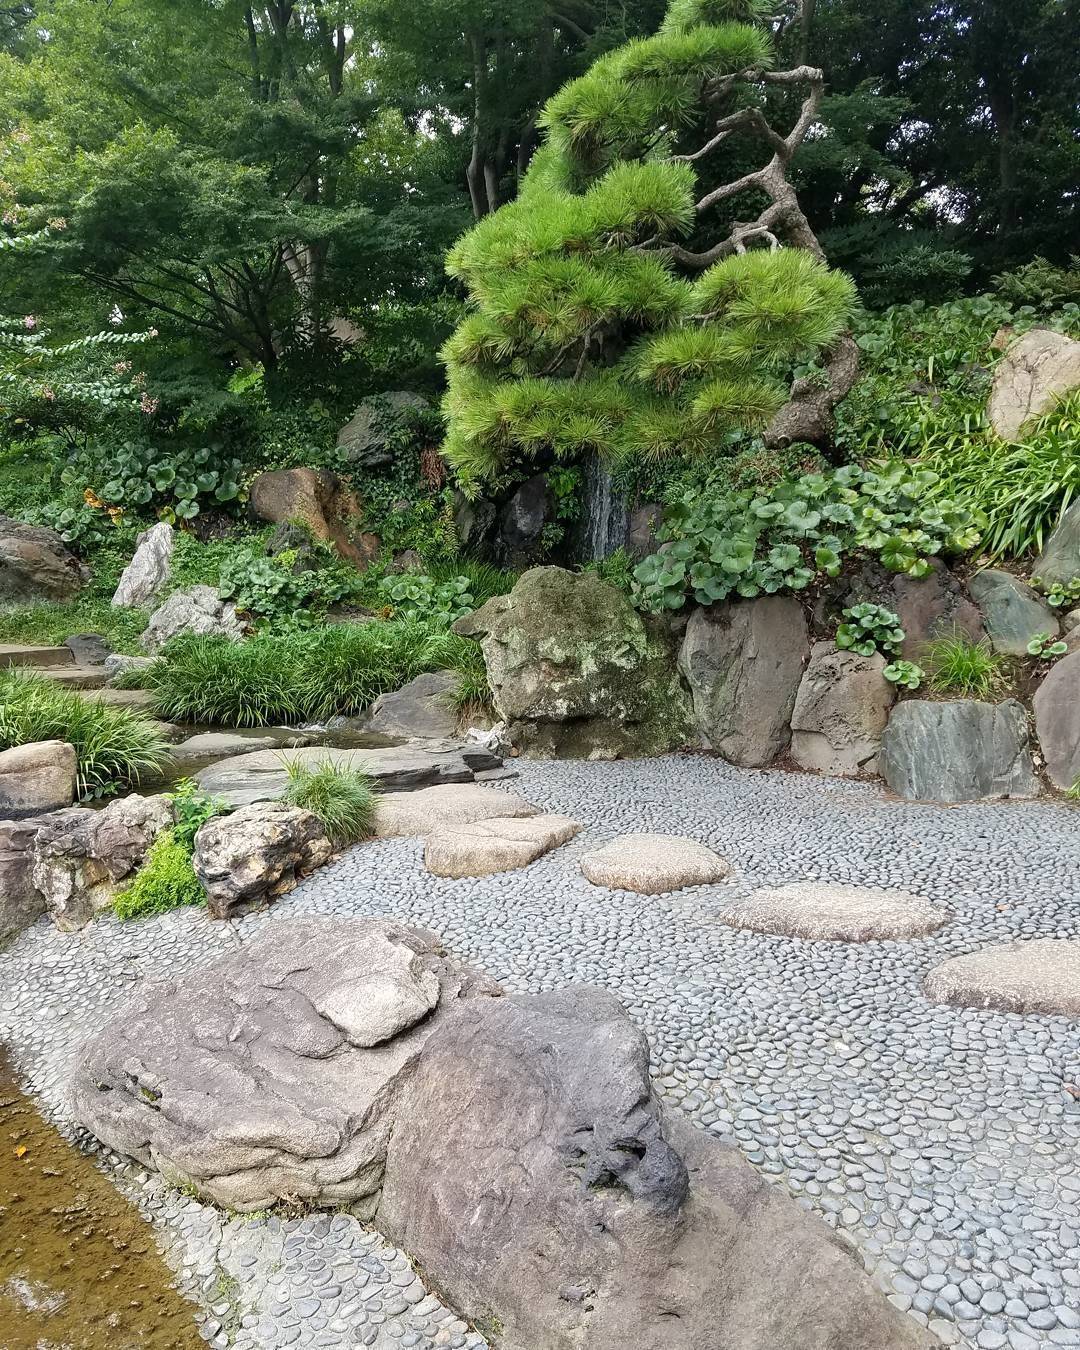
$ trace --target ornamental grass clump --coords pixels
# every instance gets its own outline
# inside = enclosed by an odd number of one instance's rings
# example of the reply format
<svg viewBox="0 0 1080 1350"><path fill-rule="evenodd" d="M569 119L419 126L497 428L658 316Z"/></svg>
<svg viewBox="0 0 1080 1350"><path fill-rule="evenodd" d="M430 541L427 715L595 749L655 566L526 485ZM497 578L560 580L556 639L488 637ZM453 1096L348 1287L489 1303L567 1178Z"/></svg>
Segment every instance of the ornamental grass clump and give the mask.
<svg viewBox="0 0 1080 1350"><path fill-rule="evenodd" d="M953 694L972 699L987 700L1001 690L1005 683L1004 658L985 641L975 642L961 634L931 641L927 646L925 659L930 672L930 686L935 692Z"/></svg>
<svg viewBox="0 0 1080 1350"><path fill-rule="evenodd" d="M288 780L284 798L290 805L310 811L321 820L332 843L339 848L373 836L377 796L373 782L367 775L338 763L328 756L325 760L313 767L300 760L283 760Z"/></svg>
<svg viewBox="0 0 1080 1350"><path fill-rule="evenodd" d="M47 740L62 740L74 746L77 763L77 789L80 797L103 797L123 792L137 785L141 779L158 773L169 759L169 748L151 721L130 710L109 705L61 688L45 677L9 670L0 672L0 750Z"/></svg>

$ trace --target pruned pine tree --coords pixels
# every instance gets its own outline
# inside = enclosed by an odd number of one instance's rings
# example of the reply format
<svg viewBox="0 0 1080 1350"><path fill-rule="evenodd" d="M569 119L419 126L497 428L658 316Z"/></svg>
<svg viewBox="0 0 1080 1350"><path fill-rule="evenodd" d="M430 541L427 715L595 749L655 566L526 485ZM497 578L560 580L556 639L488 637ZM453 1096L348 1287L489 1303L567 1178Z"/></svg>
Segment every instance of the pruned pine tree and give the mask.
<svg viewBox="0 0 1080 1350"><path fill-rule="evenodd" d="M594 452L607 459L718 451L732 427L763 428L770 442L828 441L832 406L849 388L856 372L855 346L845 332L856 298L850 278L828 267L787 175L791 158L815 121L824 79L814 67L776 70L762 0L674 0L658 35L632 41L604 56L550 100L541 118L546 137L525 178L519 199L480 221L449 253L448 269L467 286L472 308L443 349L449 375L447 456L467 486L497 477L521 461L579 460ZM763 113L767 93L794 94L790 127L778 130Z"/></svg>

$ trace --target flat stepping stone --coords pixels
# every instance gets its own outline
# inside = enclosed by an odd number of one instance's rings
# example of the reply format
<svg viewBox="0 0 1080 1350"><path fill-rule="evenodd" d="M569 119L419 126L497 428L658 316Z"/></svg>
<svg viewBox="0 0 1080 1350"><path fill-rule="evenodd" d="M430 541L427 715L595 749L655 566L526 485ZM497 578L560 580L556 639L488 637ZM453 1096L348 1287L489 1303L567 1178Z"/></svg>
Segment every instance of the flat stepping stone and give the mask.
<svg viewBox="0 0 1080 1350"><path fill-rule="evenodd" d="M447 827L428 837L424 857L427 870L435 875L452 878L481 877L523 868L544 854L568 842L583 828L580 822L553 813L526 817L487 820Z"/></svg>
<svg viewBox="0 0 1080 1350"><path fill-rule="evenodd" d="M925 936L937 930L951 918L950 913L906 892L818 882L801 882L757 891L720 920L732 927L766 934L812 940L858 942L907 939Z"/></svg>
<svg viewBox="0 0 1080 1350"><path fill-rule="evenodd" d="M730 875L729 863L704 845L687 837L642 833L619 837L581 859L581 869L586 878L595 885L653 895L674 891L690 886L714 883Z"/></svg>
<svg viewBox="0 0 1080 1350"><path fill-rule="evenodd" d="M33 646L18 644L0 644L0 669L17 668L30 668L30 673L34 673L33 668L54 668L75 665L74 654L68 646L53 647Z"/></svg>
<svg viewBox="0 0 1080 1350"><path fill-rule="evenodd" d="M74 690L101 690L107 682L103 666L56 665L47 667L28 669L27 673L39 675L62 687Z"/></svg>
<svg viewBox="0 0 1080 1350"><path fill-rule="evenodd" d="M1037 939L993 945L973 953L951 959L931 970L925 979L925 990L931 1001L965 1007L1029 1014L1057 1015L1080 1018L1080 940Z"/></svg>
<svg viewBox="0 0 1080 1350"><path fill-rule="evenodd" d="M284 727L207 732L188 737L176 745L173 754L179 759L218 759L269 750L310 745L317 738L315 734Z"/></svg>
<svg viewBox="0 0 1080 1350"><path fill-rule="evenodd" d="M414 791L385 794L378 799L375 832L378 837L406 837L429 836L453 828L487 820L532 817L540 814L539 809L520 795L477 784L453 784L420 788Z"/></svg>
<svg viewBox="0 0 1080 1350"><path fill-rule="evenodd" d="M137 711L144 711L152 709L155 701L153 691L136 689L98 688L87 691L87 700Z"/></svg>

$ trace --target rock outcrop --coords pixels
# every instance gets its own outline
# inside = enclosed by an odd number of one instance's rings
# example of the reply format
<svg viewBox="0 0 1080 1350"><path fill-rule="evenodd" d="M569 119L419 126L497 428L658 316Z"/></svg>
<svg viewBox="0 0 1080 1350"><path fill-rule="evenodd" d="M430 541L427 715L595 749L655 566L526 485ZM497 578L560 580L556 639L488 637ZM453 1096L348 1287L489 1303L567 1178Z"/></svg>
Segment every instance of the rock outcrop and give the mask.
<svg viewBox="0 0 1080 1350"><path fill-rule="evenodd" d="M252 482L249 494L249 510L259 519L272 524L301 526L310 538L333 547L341 558L363 568L370 562L375 550L363 537L361 505L343 480L329 471L306 468L271 470L260 474Z"/></svg>
<svg viewBox="0 0 1080 1350"><path fill-rule="evenodd" d="M969 589L982 614L987 634L994 649L1006 655L1026 657L1028 642L1040 633L1056 639L1060 630L1059 620L1032 588L1010 573L994 569L986 569L975 574L969 582Z"/></svg>
<svg viewBox="0 0 1080 1350"><path fill-rule="evenodd" d="M328 860L333 850L322 821L311 812L275 801L242 807L231 814L213 818L202 825L196 837L192 861L195 873L207 896L207 907L212 918L225 919L287 893L303 878Z"/></svg>
<svg viewBox="0 0 1080 1350"><path fill-rule="evenodd" d="M38 829L38 822L0 820L0 950L45 912L44 899L33 883L31 848Z"/></svg>
<svg viewBox="0 0 1080 1350"><path fill-rule="evenodd" d="M802 674L810 654L807 624L801 605L795 598L772 596L747 601L726 602L695 610L688 622L678 664L691 690L695 720L702 744L719 752L728 761L746 768L768 765L789 747L791 719Z"/></svg>
<svg viewBox="0 0 1080 1350"><path fill-rule="evenodd" d="M896 705L883 737L880 767L887 784L900 796L908 799L953 802L1036 796L1039 790L1033 768L1026 711L1015 699L997 705L974 700L933 701L914 699Z"/></svg>
<svg viewBox="0 0 1080 1350"><path fill-rule="evenodd" d="M480 638L495 705L515 747L536 758L614 758L625 755L657 753L684 744L690 732L688 703L663 636L650 630L625 595L593 575L544 566L524 573L510 594L497 597L455 624L457 633Z"/></svg>
<svg viewBox="0 0 1080 1350"><path fill-rule="evenodd" d="M75 798L77 783L77 759L75 749L67 742L53 740L22 745L0 752L0 815L10 819L18 819L45 814L72 805Z"/></svg>
<svg viewBox="0 0 1080 1350"><path fill-rule="evenodd" d="M842 605L865 601L879 604L896 613L906 634L899 653L903 658L917 662L925 658L926 644L934 639L961 635L976 643L986 637L981 613L966 593L960 581L940 559L934 558L927 576L917 578L888 572L875 562L866 563L845 585Z"/></svg>
<svg viewBox="0 0 1080 1350"><path fill-rule="evenodd" d="M1032 570L1033 575L1046 584L1058 583L1065 586L1080 576L1080 500L1073 503L1063 514L1049 537Z"/></svg>
<svg viewBox="0 0 1080 1350"><path fill-rule="evenodd" d="M182 634L224 637L232 641L239 641L244 635L244 628L233 605L221 599L213 588L205 585L196 585L186 590L175 592L151 616L147 627L140 640L144 648L154 654L169 640Z"/></svg>
<svg viewBox="0 0 1080 1350"><path fill-rule="evenodd" d="M452 672L433 672L418 676L397 690L381 695L372 706L367 718L367 727L373 733L393 737L446 739L454 736L458 727L458 713L452 700L458 684L458 676Z"/></svg>
<svg viewBox="0 0 1080 1350"><path fill-rule="evenodd" d="M340 430L337 440L337 447L356 468L373 469L387 467L393 463L397 440L411 418L430 410L431 404L424 396L410 391L394 390L372 397L360 403L351 419Z"/></svg>
<svg viewBox="0 0 1080 1350"><path fill-rule="evenodd" d="M1068 791L1080 778L1080 650L1059 659L1050 669L1035 694L1033 704L1037 739L1044 759L1047 775L1056 788Z"/></svg>
<svg viewBox="0 0 1080 1350"><path fill-rule="evenodd" d="M854 652L838 649L833 642L816 643L798 690L791 721L791 757L802 768L831 776L853 776L876 773L882 735L895 699L895 688L883 677L886 661L879 652L867 658Z"/></svg>
<svg viewBox="0 0 1080 1350"><path fill-rule="evenodd" d="M169 580L175 537L171 524L161 522L138 536L136 549L131 561L123 572L111 602L114 607L144 608L159 595Z"/></svg>
<svg viewBox="0 0 1080 1350"><path fill-rule="evenodd" d="M992 429L1004 440L1014 440L1027 422L1050 411L1061 396L1080 385L1080 342L1048 329L1034 328L1012 343L994 369L992 388L987 410Z"/></svg>
<svg viewBox="0 0 1080 1350"><path fill-rule="evenodd" d="M56 531L45 527L30 525L0 514L0 602L64 601L71 598L80 591L87 578L87 572Z"/></svg>
<svg viewBox="0 0 1080 1350"><path fill-rule="evenodd" d="M500 566L516 570L533 566L544 555L543 536L545 527L553 521L555 513L555 500L546 477L541 473L527 480L519 486L499 513L493 544L495 560Z"/></svg>

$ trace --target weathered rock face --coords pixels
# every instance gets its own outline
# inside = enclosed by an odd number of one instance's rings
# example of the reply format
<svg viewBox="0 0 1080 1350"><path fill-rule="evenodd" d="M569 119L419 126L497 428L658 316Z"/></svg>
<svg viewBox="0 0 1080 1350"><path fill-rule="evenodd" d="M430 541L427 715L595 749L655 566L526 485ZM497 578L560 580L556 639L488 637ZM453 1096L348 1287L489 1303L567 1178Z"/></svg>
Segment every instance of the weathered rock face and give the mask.
<svg viewBox="0 0 1080 1350"><path fill-rule="evenodd" d="M649 895L663 894L695 885L711 884L722 880L730 874L729 864L705 845L686 837L642 833L621 836L585 855L581 861L581 872L594 885Z"/></svg>
<svg viewBox="0 0 1080 1350"><path fill-rule="evenodd" d="M460 548L475 557L485 552L497 517L497 509L494 503L484 499L471 500L459 491L454 494L453 509L453 520L455 532Z"/></svg>
<svg viewBox="0 0 1080 1350"><path fill-rule="evenodd" d="M901 797L915 800L960 801L1036 796L1039 790L1032 763L1026 712L1020 703L1012 699L996 705L973 700L940 702L909 700L896 705L883 736L880 769L890 787Z"/></svg>
<svg viewBox="0 0 1080 1350"><path fill-rule="evenodd" d="M691 691L695 718L701 742L735 764L747 767L766 766L787 748L790 741L790 725L798 688L810 653L807 625L800 603L793 598L773 596L735 603L727 602L696 610L689 620L678 663Z"/></svg>
<svg viewBox="0 0 1080 1350"><path fill-rule="evenodd" d="M159 595L169 579L175 540L172 527L167 522L161 522L138 536L136 551L121 577L111 602L114 607L144 608Z"/></svg>
<svg viewBox="0 0 1080 1350"><path fill-rule="evenodd" d="M102 666L113 653L108 641L99 634L84 633L69 636L63 645L71 652L75 664L81 666Z"/></svg>
<svg viewBox="0 0 1080 1350"><path fill-rule="evenodd" d="M882 735L895 699L895 688L882 676L887 662L879 652L868 658L836 648L833 642L815 643L808 666L800 684L791 721L792 734L791 753L796 764L805 769L836 777L875 773Z"/></svg>
<svg viewBox="0 0 1080 1350"><path fill-rule="evenodd" d="M544 854L572 839L582 828L580 823L564 816L549 814L539 814L525 817L498 818L444 827L427 837L424 855L425 867L434 875L452 878L482 877L525 867Z"/></svg>
<svg viewBox="0 0 1080 1350"><path fill-rule="evenodd" d="M589 573L576 574L548 566L525 572L510 595L497 597L454 625L459 634L480 637L496 708L517 748L537 758L612 758L624 755L657 753L685 743L689 730L689 707L665 642L645 625L627 597Z"/></svg>
<svg viewBox="0 0 1080 1350"><path fill-rule="evenodd" d="M75 798L77 779L77 761L75 749L64 741L46 741L15 747L0 753L0 814L13 820L39 815L72 805Z"/></svg>
<svg viewBox="0 0 1080 1350"><path fill-rule="evenodd" d="M939 559L932 559L930 572L923 579L889 573L875 564L866 564L852 580L842 604L866 601L883 605L897 614L906 636L901 648L901 657L917 662L925 655L924 648L930 640L959 634L977 642L986 636L980 611L966 595L960 582Z"/></svg>
<svg viewBox="0 0 1080 1350"><path fill-rule="evenodd" d="M935 1339L890 1307L827 1229L758 1176L738 1152L675 1118L665 1118L650 1086L648 1044L612 995L582 985L555 993L466 1002L432 1033L401 1094L376 1224L423 1268L461 1313L492 1335L502 1350L720 1350L929 1350Z"/></svg>
<svg viewBox="0 0 1080 1350"><path fill-rule="evenodd" d="M1039 633L1056 638L1060 630L1059 620L1032 588L1009 573L993 569L985 569L970 579L969 589L982 614L986 631L994 648L1007 655L1026 656L1028 642Z"/></svg>
<svg viewBox="0 0 1080 1350"><path fill-rule="evenodd" d="M25 602L37 600L68 600L81 589L86 579L86 569L66 547L58 533L48 528L31 525L0 515L0 602Z"/></svg>
<svg viewBox="0 0 1080 1350"><path fill-rule="evenodd" d="M309 811L275 802L246 806L231 814L211 819L201 827L196 837L192 862L197 877L206 893L209 912L213 918L223 919L284 894L331 857L332 847L321 820Z"/></svg>
<svg viewBox="0 0 1080 1350"><path fill-rule="evenodd" d="M1037 737L1049 779L1058 789L1069 790L1080 778L1080 650L1061 658L1053 665L1034 696L1033 704Z"/></svg>
<svg viewBox="0 0 1080 1350"><path fill-rule="evenodd" d="M542 539L544 527L554 519L555 501L545 476L540 473L521 484L499 514L494 544L494 558L500 566L516 570L529 567L537 562L543 554Z"/></svg>
<svg viewBox="0 0 1080 1350"><path fill-rule="evenodd" d="M370 551L358 541L362 511L355 496L338 476L325 470L299 468L270 471L259 474L252 483L249 495L249 509L259 519L274 524L299 523L312 538L332 546L340 557L363 568L370 560Z"/></svg>
<svg viewBox="0 0 1080 1350"><path fill-rule="evenodd" d="M393 737L445 739L454 737L458 726L458 713L452 702L459 678L452 672L434 672L418 676L398 690L381 695L373 704L367 719L368 729L374 733Z"/></svg>
<svg viewBox="0 0 1080 1350"><path fill-rule="evenodd" d="M118 884L139 867L157 834L172 823L172 808L166 796L144 797L132 796L112 802L100 812L77 807L55 812L41 823L32 845L32 880L56 926L63 931L74 931L86 925L100 911L112 903Z"/></svg>
<svg viewBox="0 0 1080 1350"><path fill-rule="evenodd" d="M408 1076L428 1036L461 1000L498 993L497 985L445 954L435 934L388 921L307 918L281 920L223 960L144 993L82 1051L75 1071L71 1100L77 1117L109 1146L231 1208L250 1211L290 1197L328 1206L377 1200L401 1080Z"/></svg>
<svg viewBox="0 0 1080 1350"><path fill-rule="evenodd" d="M1080 575L1080 501L1076 501L1066 511L1049 537L1043 550L1033 566L1033 575L1046 583L1059 583L1065 585Z"/></svg>
<svg viewBox="0 0 1080 1350"><path fill-rule="evenodd" d="M656 551L659 546L657 531L663 517L663 506L657 503L646 503L634 509L630 514L626 548L632 558L641 559Z"/></svg>
<svg viewBox="0 0 1080 1350"><path fill-rule="evenodd" d="M146 650L154 654L170 639L181 634L215 635L238 641L244 636L244 628L233 605L221 600L213 588L203 585L197 585L186 590L175 592L151 616L147 627L140 640Z"/></svg>
<svg viewBox="0 0 1080 1350"><path fill-rule="evenodd" d="M426 412L432 406L422 395L407 391L390 391L362 402L350 420L339 432L337 443L339 449L344 451L349 461L358 468L379 468L389 466L394 460L394 440L410 414Z"/></svg>
<svg viewBox="0 0 1080 1350"><path fill-rule="evenodd" d="M992 389L987 410L992 427L1005 440L1014 440L1025 423L1048 412L1061 396L1080 385L1080 343L1051 330L1037 328L1029 331L1010 345L994 370Z"/></svg>
<svg viewBox="0 0 1080 1350"><path fill-rule="evenodd" d="M6 946L15 936L33 923L45 910L44 899L33 883L31 872L32 862L31 847L38 828L38 822L2 820L0 824L0 948Z"/></svg>

